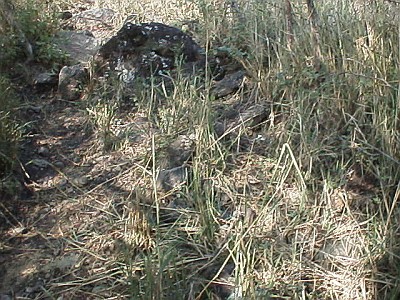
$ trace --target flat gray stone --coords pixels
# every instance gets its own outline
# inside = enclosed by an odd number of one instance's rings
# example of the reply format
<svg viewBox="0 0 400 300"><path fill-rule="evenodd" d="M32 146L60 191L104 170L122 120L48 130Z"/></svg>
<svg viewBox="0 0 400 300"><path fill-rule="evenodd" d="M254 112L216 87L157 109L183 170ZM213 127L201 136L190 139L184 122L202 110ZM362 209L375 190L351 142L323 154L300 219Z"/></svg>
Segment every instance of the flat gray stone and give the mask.
<svg viewBox="0 0 400 300"><path fill-rule="evenodd" d="M102 41L101 39L98 39L84 32L66 31L60 31L54 41L59 48L61 50L68 54L72 64L76 64L80 63L84 64L88 63L93 56L100 48Z"/></svg>
<svg viewBox="0 0 400 300"><path fill-rule="evenodd" d="M46 72L47 73L43 73L37 74L34 78L34 82L35 86L50 85L56 85L58 81L58 77L56 73Z"/></svg>
<svg viewBox="0 0 400 300"><path fill-rule="evenodd" d="M241 70L234 73L226 75L223 79L215 83L211 91L211 92L217 99L228 95L233 93L237 91L242 84L245 77L245 72Z"/></svg>

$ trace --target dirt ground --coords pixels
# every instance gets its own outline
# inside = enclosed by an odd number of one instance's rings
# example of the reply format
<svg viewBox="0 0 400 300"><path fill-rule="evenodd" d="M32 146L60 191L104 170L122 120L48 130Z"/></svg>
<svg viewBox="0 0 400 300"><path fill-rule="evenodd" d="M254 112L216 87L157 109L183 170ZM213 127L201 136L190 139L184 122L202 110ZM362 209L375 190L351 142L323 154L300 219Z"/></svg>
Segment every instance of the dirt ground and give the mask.
<svg viewBox="0 0 400 300"><path fill-rule="evenodd" d="M93 158L99 140L89 123L85 107L78 102L64 101L59 98L56 86L38 90L34 85L25 84L18 90L22 104L20 111L26 134L20 147L20 169L17 173L21 186L14 197L4 196L0 204L0 299L34 299L53 298L50 286L56 287L58 282L67 282L69 278L84 278L90 263L83 265L81 251L67 245L65 241L85 226L89 226L92 218L100 214L99 210L87 208L93 200L98 203L97 196L103 193L100 183L104 183L123 171L125 163L120 161L121 157L100 154ZM32 76L41 70L40 66L29 66ZM68 293L63 293L62 299L68 298ZM97 34L105 35L99 27ZM60 286L59 291L68 289ZM92 32L97 29L91 25ZM91 298L88 294L85 298ZM70 299L76 299L74 295Z"/></svg>

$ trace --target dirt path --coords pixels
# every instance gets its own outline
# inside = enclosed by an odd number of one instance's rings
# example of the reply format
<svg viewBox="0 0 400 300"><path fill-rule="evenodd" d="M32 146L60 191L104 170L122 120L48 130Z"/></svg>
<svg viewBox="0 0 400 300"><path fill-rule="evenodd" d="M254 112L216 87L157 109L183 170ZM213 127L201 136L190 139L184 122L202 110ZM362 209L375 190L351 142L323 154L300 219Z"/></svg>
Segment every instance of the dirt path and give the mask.
<svg viewBox="0 0 400 300"><path fill-rule="evenodd" d="M0 204L1 208L0 267L0 299L54 299L62 289L63 295L60 299L77 299L73 292L68 297L68 290L82 284L78 279L89 278L87 268L89 261L82 265L87 253L76 241L84 237L87 228L93 225L93 217L98 216L109 200L105 197L108 192L114 196L118 193L126 194L126 190L119 190L116 186L110 191L105 191L112 183L115 176L121 177L126 162L120 162L124 155L117 155L115 161L113 155L103 155L99 147L98 137L91 126L85 104L81 102L71 102L60 100L54 89L39 92L28 86L21 94L28 99L22 110L28 133L21 146L21 161L28 188L13 199L7 199ZM91 297L86 294L85 299Z"/></svg>
<svg viewBox="0 0 400 300"><path fill-rule="evenodd" d="M83 102L69 102L60 100L50 92L47 96L37 97L37 102L29 104L41 110L31 114L31 134L22 147L22 162L29 177L28 187L33 195L24 199L16 198L2 203L3 221L0 254L0 294L5 300L14 295L19 299L45 299L55 297L62 291L63 299L89 299L91 294L99 294L92 289L98 289L101 282L109 280L107 258L115 247L115 241L119 239L116 229L125 226L124 212L115 210L124 206L132 193L138 174L142 174L141 150L148 146L146 136L150 133L149 124L140 118L134 119L134 114L125 114L124 121L134 125L136 143L117 153L103 153L98 136L89 121L89 117ZM74 291L78 286L89 294L77 296Z"/></svg>
<svg viewBox="0 0 400 300"><path fill-rule="evenodd" d="M22 150L22 162L25 166L25 171L30 181L28 188L33 191L33 196L27 199L13 199L1 205L6 213L3 217L9 225L2 235L0 293L7 293L11 292L16 295L27 297L39 291L54 274L55 270L60 268L59 264L69 264L65 260L55 259L64 253L65 244L63 226L73 226L67 219L63 210L69 206L63 201L73 198L77 193L76 189L67 183L79 177L84 167L81 167L84 153L90 136L85 128L85 117L82 111L70 103L65 103L52 99L44 98L39 103L35 103L35 107L41 107L40 111L32 116L31 136L25 140Z"/></svg>

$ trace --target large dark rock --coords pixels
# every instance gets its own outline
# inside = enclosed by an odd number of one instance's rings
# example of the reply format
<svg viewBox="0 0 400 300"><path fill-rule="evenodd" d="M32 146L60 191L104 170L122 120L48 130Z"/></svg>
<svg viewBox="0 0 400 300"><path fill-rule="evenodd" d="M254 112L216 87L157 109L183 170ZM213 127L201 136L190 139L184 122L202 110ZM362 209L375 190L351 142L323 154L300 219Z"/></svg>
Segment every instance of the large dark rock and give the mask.
<svg viewBox="0 0 400 300"><path fill-rule="evenodd" d="M146 77L153 75L158 75L167 70L171 70L175 68L178 61L182 59L182 63L192 65L196 63L200 64L204 62L205 57L201 48L190 36L178 29L164 24L151 22L139 24L126 23L109 41L100 48L96 60L101 63L103 67L106 66L113 70L122 70L132 75L131 77L139 76Z"/></svg>

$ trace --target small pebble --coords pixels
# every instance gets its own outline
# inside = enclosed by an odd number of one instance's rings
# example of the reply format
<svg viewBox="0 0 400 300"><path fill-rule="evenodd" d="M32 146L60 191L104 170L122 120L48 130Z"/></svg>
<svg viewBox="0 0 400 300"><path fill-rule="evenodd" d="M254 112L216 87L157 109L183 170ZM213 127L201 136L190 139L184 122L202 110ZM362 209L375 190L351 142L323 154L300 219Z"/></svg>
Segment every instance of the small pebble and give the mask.
<svg viewBox="0 0 400 300"><path fill-rule="evenodd" d="M39 150L37 150L39 155L45 157L49 156L50 153L49 149L43 146L42 146L37 149Z"/></svg>
<svg viewBox="0 0 400 300"><path fill-rule="evenodd" d="M31 105L27 107L28 112L29 111L32 111L34 113L40 113L42 109L43 108L39 106L35 106Z"/></svg>
<svg viewBox="0 0 400 300"><path fill-rule="evenodd" d="M14 229L14 233L17 234L24 234L28 233L29 230L25 227L18 227Z"/></svg>
<svg viewBox="0 0 400 300"><path fill-rule="evenodd" d="M67 183L68 182L67 179L63 178L59 181L58 185L61 187L61 186L65 186Z"/></svg>
<svg viewBox="0 0 400 300"><path fill-rule="evenodd" d="M46 207L42 209L45 213L47 213L51 211L53 209L50 207Z"/></svg>
<svg viewBox="0 0 400 300"><path fill-rule="evenodd" d="M92 293L95 294L97 294L103 292L107 289L107 287L102 285L97 285L99 286L96 286L92 289Z"/></svg>
<svg viewBox="0 0 400 300"><path fill-rule="evenodd" d="M45 168L49 166L49 162L43 159L33 159L30 163L39 168Z"/></svg>
<svg viewBox="0 0 400 300"><path fill-rule="evenodd" d="M80 187L84 186L88 184L88 178L87 176L83 176L78 178L73 179L72 183L78 186L79 187Z"/></svg>
<svg viewBox="0 0 400 300"><path fill-rule="evenodd" d="M55 163L53 164L55 168L60 169L64 168L65 166L63 162L61 161L55 161L57 162L53 162Z"/></svg>
<svg viewBox="0 0 400 300"><path fill-rule="evenodd" d="M61 253L61 249L57 248L53 250L53 255L56 256L60 255Z"/></svg>
<svg viewBox="0 0 400 300"><path fill-rule="evenodd" d="M120 165L118 165L114 167L113 170L113 171L117 173L121 172L122 169Z"/></svg>
<svg viewBox="0 0 400 300"><path fill-rule="evenodd" d="M60 18L63 20L67 20L71 18L72 18L73 14L69 11L65 11L60 14Z"/></svg>

